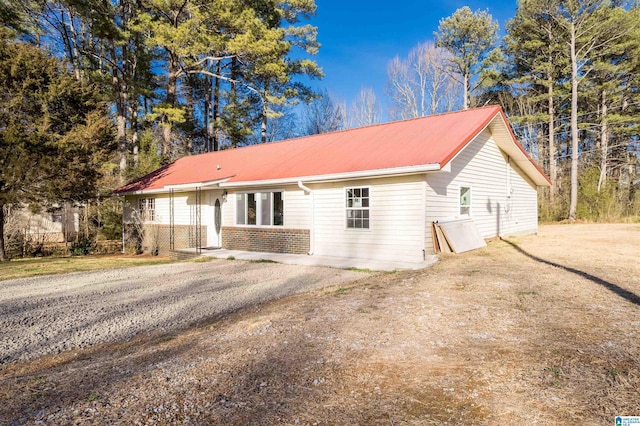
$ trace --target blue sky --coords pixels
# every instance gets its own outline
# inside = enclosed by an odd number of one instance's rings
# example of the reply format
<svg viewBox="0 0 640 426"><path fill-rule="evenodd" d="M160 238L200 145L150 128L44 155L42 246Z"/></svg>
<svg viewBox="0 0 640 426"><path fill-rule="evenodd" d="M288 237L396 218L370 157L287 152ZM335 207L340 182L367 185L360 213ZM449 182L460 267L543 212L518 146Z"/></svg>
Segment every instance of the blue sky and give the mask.
<svg viewBox="0 0 640 426"><path fill-rule="evenodd" d="M317 14L308 22L318 28L318 39L322 46L315 59L322 68L325 76L321 81L312 83L313 87L327 89L333 98L350 103L364 85L373 88L381 101L385 101L386 73L387 62L395 56L405 57L411 48L421 42L433 39L433 32L437 30L440 19L450 16L460 7L469 6L473 11L487 9L499 23L502 35L506 21L515 15L517 0L496 0L492 1L476 0L420 1L408 0L393 2L354 0L316 0Z"/></svg>

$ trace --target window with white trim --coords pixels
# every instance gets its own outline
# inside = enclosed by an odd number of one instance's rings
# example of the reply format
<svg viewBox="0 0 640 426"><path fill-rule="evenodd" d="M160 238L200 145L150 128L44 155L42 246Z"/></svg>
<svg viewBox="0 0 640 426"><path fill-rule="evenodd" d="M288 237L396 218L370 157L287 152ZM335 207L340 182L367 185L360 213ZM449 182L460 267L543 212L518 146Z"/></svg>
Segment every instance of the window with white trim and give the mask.
<svg viewBox="0 0 640 426"><path fill-rule="evenodd" d="M241 225L274 226L283 226L284 222L284 212L283 193L279 191L271 192L241 193L236 193L236 224Z"/></svg>
<svg viewBox="0 0 640 426"><path fill-rule="evenodd" d="M460 187L459 212L460 215L471 215L471 187Z"/></svg>
<svg viewBox="0 0 640 426"><path fill-rule="evenodd" d="M369 229L370 225L370 207L369 188L366 187L345 188L346 200L346 228L351 229Z"/></svg>
<svg viewBox="0 0 640 426"><path fill-rule="evenodd" d="M141 220L146 222L147 221L155 221L155 198L140 198L138 201L138 211L140 215Z"/></svg>

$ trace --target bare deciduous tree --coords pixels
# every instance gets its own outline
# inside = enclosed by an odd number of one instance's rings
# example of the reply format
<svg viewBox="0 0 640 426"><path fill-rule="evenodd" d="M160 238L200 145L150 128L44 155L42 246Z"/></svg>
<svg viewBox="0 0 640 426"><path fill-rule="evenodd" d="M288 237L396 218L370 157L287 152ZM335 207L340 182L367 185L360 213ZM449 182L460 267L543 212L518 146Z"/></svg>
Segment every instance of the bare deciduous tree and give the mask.
<svg viewBox="0 0 640 426"><path fill-rule="evenodd" d="M446 70L446 64L450 62L450 54L444 49L436 47L431 41L419 44L412 49L406 59L401 59L397 56L388 63L387 69L389 94L393 102L390 114L392 118L397 119L413 118L457 109L462 101L462 87L450 70Z"/></svg>
<svg viewBox="0 0 640 426"><path fill-rule="evenodd" d="M381 109L374 90L368 87L363 87L358 94L355 100L350 107L348 123L350 127L358 127L371 125L379 123L381 120Z"/></svg>
<svg viewBox="0 0 640 426"><path fill-rule="evenodd" d="M302 133L308 135L320 134L343 129L345 126L345 106L335 101L325 89L317 99L306 105L304 112L304 121Z"/></svg>

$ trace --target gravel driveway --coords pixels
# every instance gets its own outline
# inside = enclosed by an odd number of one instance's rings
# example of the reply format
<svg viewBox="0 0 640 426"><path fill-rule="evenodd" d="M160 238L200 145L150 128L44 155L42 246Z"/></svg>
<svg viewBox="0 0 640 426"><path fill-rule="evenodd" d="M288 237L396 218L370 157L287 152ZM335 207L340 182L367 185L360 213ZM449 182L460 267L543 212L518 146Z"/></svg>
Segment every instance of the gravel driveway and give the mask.
<svg viewBox="0 0 640 426"><path fill-rule="evenodd" d="M219 260L203 263L182 263L76 273L15 280L0 281L0 364L20 360L24 360L109 341L125 340L137 334L151 332L170 332L216 316L269 300L326 286L336 285L363 277L363 272L305 266Z"/></svg>

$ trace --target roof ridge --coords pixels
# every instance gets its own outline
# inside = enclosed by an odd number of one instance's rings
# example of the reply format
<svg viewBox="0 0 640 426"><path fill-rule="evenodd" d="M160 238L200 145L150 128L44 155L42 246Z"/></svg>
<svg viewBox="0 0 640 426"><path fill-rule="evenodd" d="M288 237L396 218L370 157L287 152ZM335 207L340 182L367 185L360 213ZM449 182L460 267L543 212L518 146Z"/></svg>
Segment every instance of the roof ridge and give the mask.
<svg viewBox="0 0 640 426"><path fill-rule="evenodd" d="M450 111L433 114L422 116L390 121L382 123L377 123L369 125L333 131L319 134L299 136L298 137L271 142L272 143L291 141L324 135L331 135L355 131L362 129L371 128L393 124L421 120L430 118L463 113L477 110L493 108L498 108L501 110L501 105L485 105L485 106L467 109L463 109L454 111Z"/></svg>

